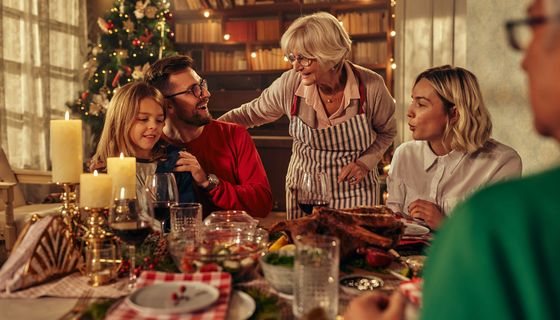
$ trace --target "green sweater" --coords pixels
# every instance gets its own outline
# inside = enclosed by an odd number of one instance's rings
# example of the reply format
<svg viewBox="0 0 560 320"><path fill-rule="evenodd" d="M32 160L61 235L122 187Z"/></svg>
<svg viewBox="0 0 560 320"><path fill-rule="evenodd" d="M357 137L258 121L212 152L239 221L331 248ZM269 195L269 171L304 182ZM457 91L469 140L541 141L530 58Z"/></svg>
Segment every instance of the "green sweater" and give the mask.
<svg viewBox="0 0 560 320"><path fill-rule="evenodd" d="M537 175L492 186L479 192L457 208L438 236L431 250L425 272L422 319L551 319L560 317L560 167Z"/></svg>

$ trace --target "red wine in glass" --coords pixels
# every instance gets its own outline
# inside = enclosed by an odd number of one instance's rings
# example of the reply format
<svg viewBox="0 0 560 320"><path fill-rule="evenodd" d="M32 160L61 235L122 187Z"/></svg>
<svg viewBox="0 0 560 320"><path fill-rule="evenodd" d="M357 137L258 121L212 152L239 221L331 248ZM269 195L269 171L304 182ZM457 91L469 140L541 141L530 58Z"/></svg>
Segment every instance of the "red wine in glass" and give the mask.
<svg viewBox="0 0 560 320"><path fill-rule="evenodd" d="M150 225L142 221L126 221L122 222L116 222L109 224L109 226L115 235L119 238L124 242L130 245L141 245L145 239L150 233L151 229Z"/></svg>
<svg viewBox="0 0 560 320"><path fill-rule="evenodd" d="M167 202L154 202L153 204L154 218L160 222L161 223L165 233L169 232L170 230L170 208L172 204L173 203Z"/></svg>
<svg viewBox="0 0 560 320"><path fill-rule="evenodd" d="M298 205L301 210L308 215L312 213L313 207L324 207L328 206L329 202L328 201L320 200L310 200L312 201L306 200L302 200L298 202Z"/></svg>

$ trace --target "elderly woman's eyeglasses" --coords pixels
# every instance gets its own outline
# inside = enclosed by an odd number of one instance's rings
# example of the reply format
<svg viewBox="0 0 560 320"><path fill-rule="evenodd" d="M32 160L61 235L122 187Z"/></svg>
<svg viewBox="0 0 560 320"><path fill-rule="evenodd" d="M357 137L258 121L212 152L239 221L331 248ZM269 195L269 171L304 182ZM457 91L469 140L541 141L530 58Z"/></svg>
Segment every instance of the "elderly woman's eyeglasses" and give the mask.
<svg viewBox="0 0 560 320"><path fill-rule="evenodd" d="M306 67L312 64L312 62L316 59L310 58L308 58L300 55L296 56L294 54L290 53L286 58L288 59L291 64L292 64L297 61L301 66Z"/></svg>
<svg viewBox="0 0 560 320"><path fill-rule="evenodd" d="M541 16L537 17L532 17L524 19L513 20L507 21L505 25L507 32L509 44L516 50L521 51L527 49L532 38L532 27L546 23L552 19L556 19L558 18L553 18Z"/></svg>
<svg viewBox="0 0 560 320"><path fill-rule="evenodd" d="M195 84L193 85L189 88L183 91L179 92L169 95L165 96L165 98L172 98L179 95L184 94L191 94L195 97L200 99L202 95L204 90L208 90L207 80L203 79L202 79L199 84Z"/></svg>

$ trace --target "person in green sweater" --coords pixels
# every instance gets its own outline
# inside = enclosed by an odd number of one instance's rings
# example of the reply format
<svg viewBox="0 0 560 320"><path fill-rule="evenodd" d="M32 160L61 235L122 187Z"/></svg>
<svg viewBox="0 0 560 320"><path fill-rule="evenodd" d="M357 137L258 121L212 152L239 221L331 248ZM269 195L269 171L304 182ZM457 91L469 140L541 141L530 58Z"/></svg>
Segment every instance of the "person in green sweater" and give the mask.
<svg viewBox="0 0 560 320"><path fill-rule="evenodd" d="M431 250L424 274L424 279L422 319L554 319L560 315L560 233L560 206L558 186L560 179L560 166L535 175L491 186L473 195L469 200L458 206L446 225L441 230ZM528 76L530 96L535 128L542 135L560 141L560 0L536 0L529 6L527 19L511 21L507 23L510 44L516 49L525 52L522 66ZM397 292L389 300L378 295L362 296L351 303L345 316L345 320L367 319L399 319L403 317L404 299ZM521 38L525 28L532 37Z"/></svg>

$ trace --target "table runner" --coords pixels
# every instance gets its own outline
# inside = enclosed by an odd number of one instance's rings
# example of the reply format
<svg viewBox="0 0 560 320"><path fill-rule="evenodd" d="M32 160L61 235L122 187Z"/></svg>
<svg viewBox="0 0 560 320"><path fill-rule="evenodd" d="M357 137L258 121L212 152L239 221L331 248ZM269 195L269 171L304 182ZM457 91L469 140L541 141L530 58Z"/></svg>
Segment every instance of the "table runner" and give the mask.
<svg viewBox="0 0 560 320"><path fill-rule="evenodd" d="M156 283L172 281L190 281L201 282L212 285L218 289L220 294L217 302L208 308L197 312L185 314L175 314L152 316L154 315L145 315L132 308L126 300L121 303L107 315L106 319L112 320L113 319L119 320L130 319L151 320L155 319L170 320L184 320L188 319L197 320L222 320L226 318L230 294L232 289L231 274L224 272L210 272L204 273L182 274L168 273L151 271L141 272L141 274L137 281L136 288L141 288Z"/></svg>

